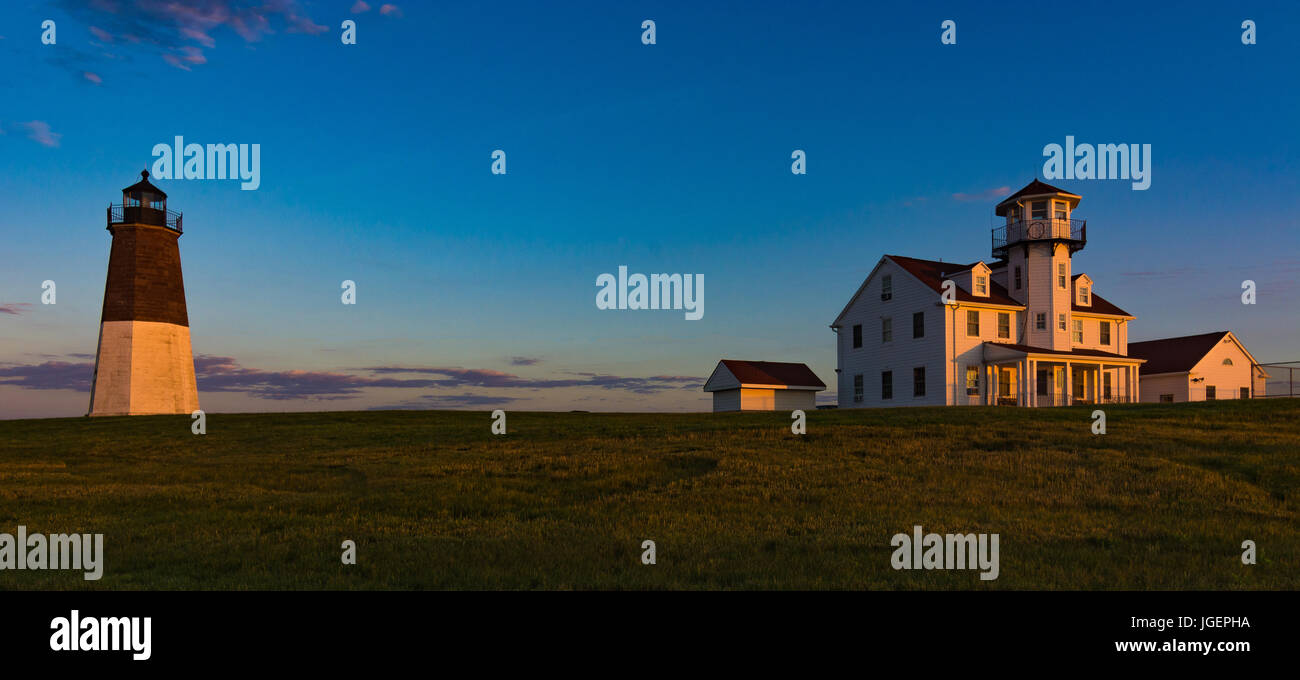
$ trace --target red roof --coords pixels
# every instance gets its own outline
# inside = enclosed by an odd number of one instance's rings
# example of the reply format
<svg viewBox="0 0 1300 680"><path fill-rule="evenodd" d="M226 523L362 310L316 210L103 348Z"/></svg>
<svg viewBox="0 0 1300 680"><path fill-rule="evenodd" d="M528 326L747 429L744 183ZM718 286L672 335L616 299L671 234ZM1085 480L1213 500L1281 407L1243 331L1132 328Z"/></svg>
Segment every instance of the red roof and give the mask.
<svg viewBox="0 0 1300 680"><path fill-rule="evenodd" d="M886 255L893 261L936 292L941 294L943 281L961 272L971 269L976 263L966 264L938 262L894 255ZM988 297L976 296L958 286L955 291L957 301L998 304L1023 308L1023 304L1010 297L1003 286L990 280Z"/></svg>
<svg viewBox="0 0 1300 680"><path fill-rule="evenodd" d="M1149 374L1172 373L1190 371L1209 351L1215 347L1228 332L1220 331L1204 334L1128 343L1129 355L1147 359L1142 373Z"/></svg>
<svg viewBox="0 0 1300 680"><path fill-rule="evenodd" d="M806 364L759 361L735 360L722 359L721 363L743 384L783 385L800 386L818 386L825 388L826 386Z"/></svg>
<svg viewBox="0 0 1300 680"><path fill-rule="evenodd" d="M1133 316L1095 293L1094 291L1089 291L1091 300L1091 306L1084 306L1080 305L1076 302L1072 301L1072 307L1073 311L1088 313L1122 316ZM1083 273L1072 275L1071 279L1072 283L1084 274Z"/></svg>

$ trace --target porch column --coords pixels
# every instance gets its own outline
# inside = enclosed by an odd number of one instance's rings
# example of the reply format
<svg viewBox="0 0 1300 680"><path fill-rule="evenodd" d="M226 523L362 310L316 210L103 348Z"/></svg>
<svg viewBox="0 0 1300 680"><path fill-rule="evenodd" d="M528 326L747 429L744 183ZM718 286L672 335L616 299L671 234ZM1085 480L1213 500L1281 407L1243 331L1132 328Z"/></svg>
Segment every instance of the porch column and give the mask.
<svg viewBox="0 0 1300 680"><path fill-rule="evenodd" d="M1029 389L1029 406L1033 407L1037 407L1037 361L1026 361L1029 365L1028 373Z"/></svg>
<svg viewBox="0 0 1300 680"><path fill-rule="evenodd" d="M1073 383L1072 378L1072 363L1067 360L1065 363L1065 374L1063 392L1063 404L1067 406L1072 405L1073 393L1072 387Z"/></svg>
<svg viewBox="0 0 1300 680"><path fill-rule="evenodd" d="M1025 406L1026 402L1025 395L1025 388L1026 382L1024 374L1025 372L1024 367L1027 363L1027 359L1023 359L1016 363L1016 367L1017 381L1016 385L1017 401L1017 406Z"/></svg>

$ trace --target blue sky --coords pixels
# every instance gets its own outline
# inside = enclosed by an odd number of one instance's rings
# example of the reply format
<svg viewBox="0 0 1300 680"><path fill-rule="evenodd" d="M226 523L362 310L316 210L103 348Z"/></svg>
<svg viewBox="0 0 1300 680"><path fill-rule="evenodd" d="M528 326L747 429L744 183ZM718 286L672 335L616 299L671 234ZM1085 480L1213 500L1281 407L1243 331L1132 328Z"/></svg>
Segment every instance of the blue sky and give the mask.
<svg viewBox="0 0 1300 680"><path fill-rule="evenodd" d="M1052 182L1084 196L1076 216L1089 219L1089 244L1075 259L1100 294L1136 315L1131 340L1233 329L1260 361L1299 360L1300 167L1295 126L1300 110L1294 79L1300 14L1293 3L1114 4L910 3L900 8L851 3L476 3L471 6L274 0L17 2L0 9L0 220L5 256L0 272L0 418L84 414L110 241L102 213L152 160L152 147L182 134L187 142L261 144L261 188L242 192L237 181L159 180L187 227L180 242L201 400L210 412L400 407L625 410L706 410L702 382L720 357L806 362L833 386L834 336L827 326L883 253L968 262L988 258L994 202L1042 173L1043 147L1072 135L1080 142L1152 144L1152 186L1139 192L1123 181ZM623 264L634 272L703 273L705 318L687 322L680 311L602 311L595 308L596 277ZM1259 304L1239 304L1243 279L1259 284ZM357 281L358 305L339 304L342 280ZM808 152L807 175L790 174L793 149ZM41 281L57 282L57 305L40 305ZM490 174L492 150L507 152L507 175ZM944 19L957 22L957 45L939 44ZM1258 45L1241 44L1242 20L1257 22ZM344 19L356 20L358 45L339 42ZM641 44L644 19L656 21L657 45ZM55 46L40 41L44 18L58 25Z"/></svg>

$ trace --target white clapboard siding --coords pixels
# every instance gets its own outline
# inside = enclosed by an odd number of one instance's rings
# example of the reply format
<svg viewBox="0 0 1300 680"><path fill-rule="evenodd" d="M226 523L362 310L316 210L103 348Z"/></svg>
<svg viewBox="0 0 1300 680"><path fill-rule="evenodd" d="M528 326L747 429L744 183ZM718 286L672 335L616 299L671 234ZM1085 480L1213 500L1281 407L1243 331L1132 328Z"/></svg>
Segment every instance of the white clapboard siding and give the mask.
<svg viewBox="0 0 1300 680"><path fill-rule="evenodd" d="M938 294L906 271L886 258L869 278L860 295L852 302L841 320L842 326L837 334L839 369L837 380L839 408L851 408L946 404L944 345L945 324ZM926 394L922 397L913 397L913 368L926 367ZM881 400L881 372L893 371L893 399ZM924 312L925 336L913 339L913 312ZM891 301L881 301L881 279L887 274L892 276L893 291ZM883 344L881 340L882 316L893 319L893 340ZM854 402L854 375L863 374L864 392L862 402ZM852 346L854 324L863 326L863 346L854 350Z"/></svg>

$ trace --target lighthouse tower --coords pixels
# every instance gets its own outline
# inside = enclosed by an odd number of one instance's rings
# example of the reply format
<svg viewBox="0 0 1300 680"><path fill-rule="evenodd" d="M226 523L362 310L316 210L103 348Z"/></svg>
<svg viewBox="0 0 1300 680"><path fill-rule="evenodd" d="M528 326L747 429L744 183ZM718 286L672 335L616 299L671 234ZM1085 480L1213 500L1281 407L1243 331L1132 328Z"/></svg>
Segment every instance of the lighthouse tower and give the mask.
<svg viewBox="0 0 1300 680"><path fill-rule="evenodd" d="M166 208L166 194L148 181L148 172L143 172L139 182L123 190L122 204L108 207L107 228L112 236L89 415L189 414L199 407L178 244L182 229L181 214Z"/></svg>
<svg viewBox="0 0 1300 680"><path fill-rule="evenodd" d="M1032 346L1069 352L1072 348L1070 331L1073 289L1072 255L1087 244L1086 222L1070 217L1082 198L1036 179L998 204L994 213L1006 219L1005 225L993 229L992 256L1006 261L1006 288L1010 296L1026 306L1025 320L1029 332L1024 335Z"/></svg>

